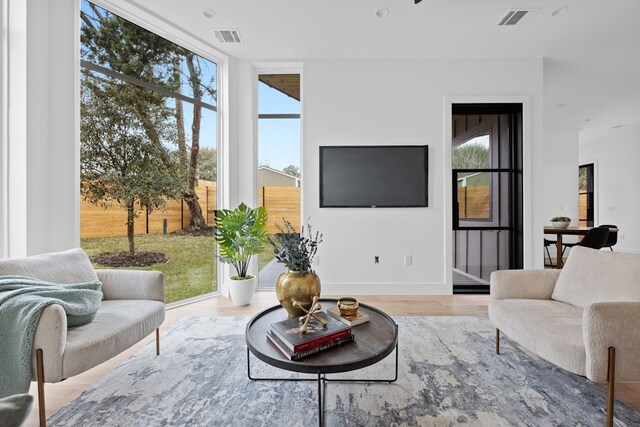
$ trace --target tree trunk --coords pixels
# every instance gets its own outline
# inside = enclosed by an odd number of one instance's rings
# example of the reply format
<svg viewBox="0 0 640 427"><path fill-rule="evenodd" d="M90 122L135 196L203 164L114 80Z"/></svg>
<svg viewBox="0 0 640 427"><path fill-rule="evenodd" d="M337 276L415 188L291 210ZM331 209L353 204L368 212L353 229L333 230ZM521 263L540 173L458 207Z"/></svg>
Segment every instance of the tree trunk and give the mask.
<svg viewBox="0 0 640 427"><path fill-rule="evenodd" d="M178 145L179 163L182 171L187 171L186 138L184 124L184 113L182 100L176 97L175 101L176 105L175 110L176 123L177 127ZM180 57L175 54L173 61L173 78L177 84L176 92L181 93L181 78Z"/></svg>
<svg viewBox="0 0 640 427"><path fill-rule="evenodd" d="M128 239L129 255L133 257L135 253L134 250L134 227L135 217L134 204L134 200L132 200L127 203L127 235Z"/></svg>
<svg viewBox="0 0 640 427"><path fill-rule="evenodd" d="M187 191L183 197L188 206L190 215L189 230L201 230L206 228L206 223L201 210L195 190L200 138L200 131L202 115L201 113L202 107L198 104L193 104L193 110L192 133L192 141L187 179ZM194 100L202 100L202 89L200 86L200 78L198 72L195 68L193 53L187 53L186 57L186 61L189 72L189 81L192 88Z"/></svg>

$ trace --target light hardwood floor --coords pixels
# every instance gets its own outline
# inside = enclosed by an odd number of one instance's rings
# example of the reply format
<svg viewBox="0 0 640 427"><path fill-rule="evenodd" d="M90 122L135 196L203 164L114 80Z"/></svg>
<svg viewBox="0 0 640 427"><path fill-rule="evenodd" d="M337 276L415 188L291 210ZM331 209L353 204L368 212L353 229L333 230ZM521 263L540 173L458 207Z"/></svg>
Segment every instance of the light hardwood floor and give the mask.
<svg viewBox="0 0 640 427"><path fill-rule="evenodd" d="M488 295L455 295L451 296L359 296L357 300L379 308L391 315L400 316L487 316ZM237 307L226 297L216 297L191 304L166 310L166 319L161 328L161 335L183 318L194 316L222 316L251 315L278 303L274 293L270 292L257 292L249 306ZM83 391L115 368L146 344L154 340L154 333L152 335L126 351L97 367L82 374L55 384L45 384L45 390L47 417L68 403ZM615 387L617 396L640 410L640 382L618 382ZM38 426L37 407L36 400L27 426ZM35 383L32 383L30 394L37 396ZM162 335L160 341L162 353Z"/></svg>

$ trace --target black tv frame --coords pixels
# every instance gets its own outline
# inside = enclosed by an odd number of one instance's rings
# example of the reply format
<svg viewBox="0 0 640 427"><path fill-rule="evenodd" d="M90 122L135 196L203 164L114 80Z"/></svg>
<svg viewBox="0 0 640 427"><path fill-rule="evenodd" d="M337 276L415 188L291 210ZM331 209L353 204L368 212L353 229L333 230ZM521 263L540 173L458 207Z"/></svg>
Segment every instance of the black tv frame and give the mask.
<svg viewBox="0 0 640 427"><path fill-rule="evenodd" d="M319 146L319 202L320 208L424 208L428 207L428 196L429 190L428 186L429 182L428 176L429 174L428 151L429 145L358 145L356 146L350 145ZM425 182L425 203L417 205L332 205L324 205L323 188L323 150L326 148L330 149L341 148L354 148L358 149L363 148L405 148L408 147L424 147L424 160Z"/></svg>

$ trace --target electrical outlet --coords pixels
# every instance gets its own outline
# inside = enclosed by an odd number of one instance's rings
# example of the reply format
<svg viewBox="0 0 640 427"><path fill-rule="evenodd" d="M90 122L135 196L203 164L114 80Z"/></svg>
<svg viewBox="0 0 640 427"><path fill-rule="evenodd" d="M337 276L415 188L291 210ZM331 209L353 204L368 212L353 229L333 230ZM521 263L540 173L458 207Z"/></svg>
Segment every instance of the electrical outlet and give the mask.
<svg viewBox="0 0 640 427"><path fill-rule="evenodd" d="M404 265L412 265L412 255L404 255Z"/></svg>
<svg viewBox="0 0 640 427"><path fill-rule="evenodd" d="M380 260L380 257L378 256L374 256L374 262L375 264L379 264Z"/></svg>

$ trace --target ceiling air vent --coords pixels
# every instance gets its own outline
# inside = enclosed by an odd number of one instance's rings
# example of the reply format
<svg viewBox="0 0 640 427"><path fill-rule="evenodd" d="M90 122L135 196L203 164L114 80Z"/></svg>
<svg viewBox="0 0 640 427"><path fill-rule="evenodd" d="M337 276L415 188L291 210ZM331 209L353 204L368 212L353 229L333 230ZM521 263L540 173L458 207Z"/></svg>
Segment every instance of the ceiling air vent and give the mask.
<svg viewBox="0 0 640 427"><path fill-rule="evenodd" d="M521 24L525 22L531 18L531 16L539 9L533 8L528 8L526 9L522 8L517 9L509 9L503 17L498 21L498 26L514 26L517 24Z"/></svg>
<svg viewBox="0 0 640 427"><path fill-rule="evenodd" d="M220 43L229 44L241 44L242 42L241 37L240 39L239 31L234 29L215 29L214 32L217 39Z"/></svg>

